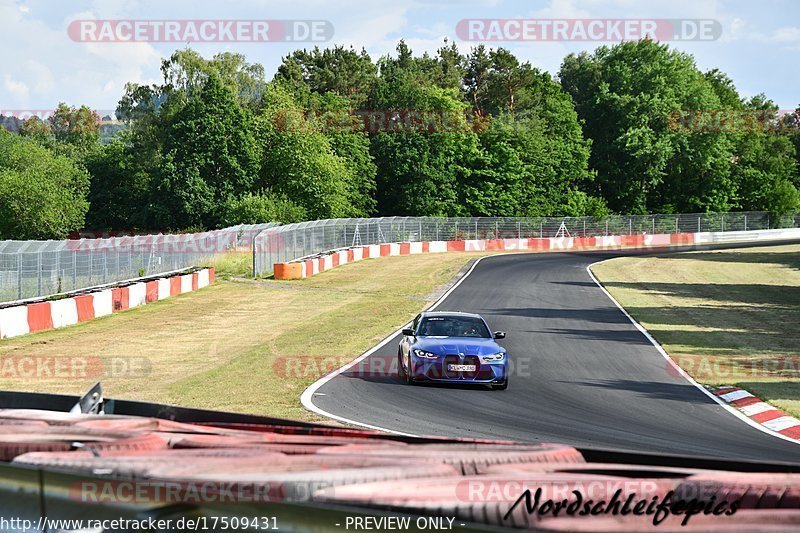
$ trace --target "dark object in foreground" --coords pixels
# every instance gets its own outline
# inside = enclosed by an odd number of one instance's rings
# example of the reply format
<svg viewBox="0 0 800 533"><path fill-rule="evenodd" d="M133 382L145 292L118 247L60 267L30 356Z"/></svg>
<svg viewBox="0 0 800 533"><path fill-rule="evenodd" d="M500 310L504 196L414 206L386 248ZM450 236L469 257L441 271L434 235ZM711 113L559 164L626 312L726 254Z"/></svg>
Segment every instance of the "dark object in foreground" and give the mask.
<svg viewBox="0 0 800 533"><path fill-rule="evenodd" d="M0 449L6 462L0 465L0 515L38 522L40 516L54 519L151 519L172 520L163 530L187 529L187 520L204 520L200 526L221 530L225 521L262 528L269 525L297 531L338 531L357 520L409 519L410 531L439 518L453 530L500 530L522 528L544 531L651 531L739 531L760 531L800 524L800 476L797 465L758 463L589 449L559 445L405 436L294 421L103 398L98 387L82 400L72 396L0 392ZM612 502L619 499L688 502L694 499L712 502L709 513L695 503L691 518L671 512L655 527L651 516L605 513L583 516L578 512L554 516L546 502ZM735 501L737 512L715 517L711 511L723 502L728 510Z"/></svg>

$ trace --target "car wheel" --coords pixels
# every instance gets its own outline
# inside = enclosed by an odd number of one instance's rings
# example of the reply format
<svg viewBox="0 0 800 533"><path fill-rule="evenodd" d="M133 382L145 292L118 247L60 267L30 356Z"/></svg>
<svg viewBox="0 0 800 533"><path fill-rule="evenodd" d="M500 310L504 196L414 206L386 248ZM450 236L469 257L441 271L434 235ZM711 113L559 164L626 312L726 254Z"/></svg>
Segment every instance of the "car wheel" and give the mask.
<svg viewBox="0 0 800 533"><path fill-rule="evenodd" d="M414 380L411 374L410 358L409 356L408 367L404 369L405 380L407 385L413 385L415 381Z"/></svg>
<svg viewBox="0 0 800 533"><path fill-rule="evenodd" d="M493 389L496 390L506 390L508 387L508 379L505 380L505 381L499 384L493 385Z"/></svg>
<svg viewBox="0 0 800 533"><path fill-rule="evenodd" d="M398 376L403 379L405 379L407 374L405 368L403 364L403 360L402 351L399 347L398 352L397 360L398 368Z"/></svg>

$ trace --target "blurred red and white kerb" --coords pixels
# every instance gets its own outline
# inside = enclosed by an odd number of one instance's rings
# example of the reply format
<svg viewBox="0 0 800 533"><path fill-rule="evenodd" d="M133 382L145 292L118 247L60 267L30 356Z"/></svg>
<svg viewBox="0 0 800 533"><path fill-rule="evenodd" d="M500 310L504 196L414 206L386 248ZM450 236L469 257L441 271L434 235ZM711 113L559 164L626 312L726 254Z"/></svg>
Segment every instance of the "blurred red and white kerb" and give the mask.
<svg viewBox="0 0 800 533"><path fill-rule="evenodd" d="M161 42L174 42L213 43L228 42L251 43L286 42L325 42L332 39L334 32L332 22L324 20L168 20L103 20L79 19L71 22L68 27L68 35L74 42L92 43Z"/></svg>
<svg viewBox="0 0 800 533"><path fill-rule="evenodd" d="M722 31L721 23L713 19L559 19L516 19L463 19L456 24L456 33L458 38L464 41L477 42L497 42L512 41L535 42L606 42L635 41L646 39L661 41L714 41L720 38Z"/></svg>

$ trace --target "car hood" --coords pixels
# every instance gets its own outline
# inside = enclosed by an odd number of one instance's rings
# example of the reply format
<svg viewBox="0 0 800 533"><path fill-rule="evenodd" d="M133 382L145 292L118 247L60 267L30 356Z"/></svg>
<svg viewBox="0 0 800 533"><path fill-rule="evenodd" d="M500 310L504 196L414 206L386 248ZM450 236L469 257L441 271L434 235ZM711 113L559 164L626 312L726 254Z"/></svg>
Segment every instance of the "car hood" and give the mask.
<svg viewBox="0 0 800 533"><path fill-rule="evenodd" d="M440 355L453 354L478 355L489 355L505 350L492 339L480 338L458 337L417 337L413 347L422 350Z"/></svg>

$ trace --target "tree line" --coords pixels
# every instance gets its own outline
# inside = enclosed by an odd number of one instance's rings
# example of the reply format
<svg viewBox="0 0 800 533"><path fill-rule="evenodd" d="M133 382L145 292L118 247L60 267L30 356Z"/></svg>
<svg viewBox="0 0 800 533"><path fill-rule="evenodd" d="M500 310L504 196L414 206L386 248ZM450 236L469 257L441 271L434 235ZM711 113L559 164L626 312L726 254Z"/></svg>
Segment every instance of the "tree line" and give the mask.
<svg viewBox="0 0 800 533"><path fill-rule="evenodd" d="M800 209L800 111L779 118L776 105L764 95L743 99L725 72L699 70L692 56L650 40L617 44L566 57L555 77L501 48L474 47L466 56L446 41L436 54L417 55L401 40L395 54L373 59L363 50L341 47L297 51L287 56L269 81L261 65L248 62L242 54L222 53L207 60L191 49L179 50L161 64L163 83L151 85L128 84L116 112L126 126L107 143L101 142L97 115L88 108L60 105L48 120L32 118L20 123L18 136L0 130L0 238L60 238L77 229L184 231L266 221L290 222L323 218L405 215L426 216L560 216L762 210L781 214ZM760 117L751 128L721 128L707 122L716 110Z"/></svg>

